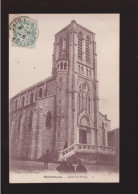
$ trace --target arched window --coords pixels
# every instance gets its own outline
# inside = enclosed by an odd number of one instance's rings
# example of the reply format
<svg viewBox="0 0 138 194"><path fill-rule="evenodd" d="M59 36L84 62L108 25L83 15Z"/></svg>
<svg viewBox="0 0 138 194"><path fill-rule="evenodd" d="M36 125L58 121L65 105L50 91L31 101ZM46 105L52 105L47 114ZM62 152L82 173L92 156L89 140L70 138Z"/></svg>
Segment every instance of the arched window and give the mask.
<svg viewBox="0 0 138 194"><path fill-rule="evenodd" d="M22 115L20 114L18 121L18 131L20 132L21 123Z"/></svg>
<svg viewBox="0 0 138 194"><path fill-rule="evenodd" d="M94 78L94 73L92 69L92 73L91 77Z"/></svg>
<svg viewBox="0 0 138 194"><path fill-rule="evenodd" d="M58 125L60 126L60 121L58 121Z"/></svg>
<svg viewBox="0 0 138 194"><path fill-rule="evenodd" d="M15 100L15 109L17 109L18 101L19 100Z"/></svg>
<svg viewBox="0 0 138 194"><path fill-rule="evenodd" d="M78 35L78 59L82 60L82 34L81 31Z"/></svg>
<svg viewBox="0 0 138 194"><path fill-rule="evenodd" d="M31 131L32 129L32 123L33 113L32 110L29 116L28 125L28 130Z"/></svg>
<svg viewBox="0 0 138 194"><path fill-rule="evenodd" d="M59 65L58 63L57 68L59 71Z"/></svg>
<svg viewBox="0 0 138 194"><path fill-rule="evenodd" d="M47 94L47 87L46 85L44 92L44 95L46 98Z"/></svg>
<svg viewBox="0 0 138 194"><path fill-rule="evenodd" d="M90 106L91 108L90 104L91 106L90 102L90 98L91 97L87 96L87 105L88 103L87 108L89 115L90 113Z"/></svg>
<svg viewBox="0 0 138 194"><path fill-rule="evenodd" d="M21 102L21 107L25 106L24 105L25 97L23 95Z"/></svg>
<svg viewBox="0 0 138 194"><path fill-rule="evenodd" d="M69 44L70 36L68 31L66 34L66 56L69 57Z"/></svg>
<svg viewBox="0 0 138 194"><path fill-rule="evenodd" d="M83 83L80 85L79 86L78 90L79 88L77 99L77 113L79 114L84 110L86 110L88 114L90 114L90 110L91 106L90 101L91 100L90 97L90 92L89 88L86 83Z"/></svg>
<svg viewBox="0 0 138 194"><path fill-rule="evenodd" d="M86 62L89 63L90 63L90 37L88 36L87 35L86 40L85 47L86 45L85 49L86 57Z"/></svg>
<svg viewBox="0 0 138 194"><path fill-rule="evenodd" d="M80 94L78 92L77 101L77 112L79 115L80 111Z"/></svg>
<svg viewBox="0 0 138 194"><path fill-rule="evenodd" d="M84 76L84 69L82 65L81 70L81 72Z"/></svg>
<svg viewBox="0 0 138 194"><path fill-rule="evenodd" d="M85 94L83 97L83 110L87 110L87 98Z"/></svg>
<svg viewBox="0 0 138 194"><path fill-rule="evenodd" d="M80 74L80 65L78 65L78 70Z"/></svg>
<svg viewBox="0 0 138 194"><path fill-rule="evenodd" d="M38 96L41 98L42 98L42 87L41 89L40 87Z"/></svg>
<svg viewBox="0 0 138 194"><path fill-rule="evenodd" d="M30 95L30 104L34 103L33 102L33 91Z"/></svg>
<svg viewBox="0 0 138 194"><path fill-rule="evenodd" d="M12 119L11 117L10 124L10 136L9 136L10 138L10 142L12 142L13 138L14 139L16 131L15 128L16 123L16 119L15 114Z"/></svg>
<svg viewBox="0 0 138 194"><path fill-rule="evenodd" d="M83 109L83 94L80 94L80 113Z"/></svg>
<svg viewBox="0 0 138 194"><path fill-rule="evenodd" d="M64 70L67 70L67 63L65 61L64 66Z"/></svg>
<svg viewBox="0 0 138 194"><path fill-rule="evenodd" d="M63 70L63 63L61 61L60 65L60 69Z"/></svg>
<svg viewBox="0 0 138 194"><path fill-rule="evenodd" d="M104 147L106 143L105 138L105 134L106 136L105 131L104 123L102 123L102 131L103 141L102 139L103 143L103 145Z"/></svg>
<svg viewBox="0 0 138 194"><path fill-rule="evenodd" d="M88 126L89 124L88 119L84 117L82 118L81 119L80 124L84 126Z"/></svg>
<svg viewBox="0 0 138 194"><path fill-rule="evenodd" d="M52 115L50 111L49 111L46 116L46 127L51 127L52 125Z"/></svg>
<svg viewBox="0 0 138 194"><path fill-rule="evenodd" d="M88 76L88 69L86 67L86 76Z"/></svg>
<svg viewBox="0 0 138 194"><path fill-rule="evenodd" d="M61 56L63 49L63 40L62 36L59 40L59 56Z"/></svg>
<svg viewBox="0 0 138 194"><path fill-rule="evenodd" d="M91 70L89 70L89 77L91 77Z"/></svg>

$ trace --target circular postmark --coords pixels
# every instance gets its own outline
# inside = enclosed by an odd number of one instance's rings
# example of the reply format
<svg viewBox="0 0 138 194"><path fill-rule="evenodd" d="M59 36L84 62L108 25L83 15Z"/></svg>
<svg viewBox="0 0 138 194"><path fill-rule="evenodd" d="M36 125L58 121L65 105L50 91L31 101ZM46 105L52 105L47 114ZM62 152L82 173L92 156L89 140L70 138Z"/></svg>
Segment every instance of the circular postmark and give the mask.
<svg viewBox="0 0 138 194"><path fill-rule="evenodd" d="M27 47L33 45L37 38L39 33L37 22L29 17L25 16L20 16L22 17L19 17L15 19L10 23L9 28L9 35L12 40L13 44L19 46L23 47Z"/></svg>

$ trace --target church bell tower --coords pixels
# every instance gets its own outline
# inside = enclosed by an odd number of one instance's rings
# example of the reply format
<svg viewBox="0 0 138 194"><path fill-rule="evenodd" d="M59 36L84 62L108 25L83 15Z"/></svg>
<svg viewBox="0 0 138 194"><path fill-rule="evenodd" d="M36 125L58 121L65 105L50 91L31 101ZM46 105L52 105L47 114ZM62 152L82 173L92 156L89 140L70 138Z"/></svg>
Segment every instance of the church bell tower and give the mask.
<svg viewBox="0 0 138 194"><path fill-rule="evenodd" d="M96 51L95 34L82 26L78 24L73 20L70 24L61 30L55 35L55 39L53 57L53 62L52 71L53 75L56 79L56 115L55 119L56 127L56 133L55 146L57 150L63 150L65 143L69 146L76 143L89 144L97 145L98 116L99 109L98 104L98 87L97 76Z"/></svg>

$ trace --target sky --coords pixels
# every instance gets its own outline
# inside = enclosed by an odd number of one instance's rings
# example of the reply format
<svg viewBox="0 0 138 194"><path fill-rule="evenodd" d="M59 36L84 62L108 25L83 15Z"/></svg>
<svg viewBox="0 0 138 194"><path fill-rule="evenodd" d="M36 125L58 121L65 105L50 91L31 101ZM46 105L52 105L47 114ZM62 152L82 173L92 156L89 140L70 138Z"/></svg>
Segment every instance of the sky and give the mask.
<svg viewBox="0 0 138 194"><path fill-rule="evenodd" d="M21 16L28 16L36 20L38 25L39 31L39 35L35 43L34 48L21 47L17 47L12 45L11 39L9 39L9 97L11 98L19 92L36 83L52 75L52 59L54 39L54 35L63 28L67 26L73 20L84 27L95 33L96 46L97 56L97 78L99 82L99 111L103 114L107 114L107 118L111 121L111 129L119 128L119 47L120 49L119 40L119 34L120 18L119 14L9 14L9 23L14 19Z"/></svg>

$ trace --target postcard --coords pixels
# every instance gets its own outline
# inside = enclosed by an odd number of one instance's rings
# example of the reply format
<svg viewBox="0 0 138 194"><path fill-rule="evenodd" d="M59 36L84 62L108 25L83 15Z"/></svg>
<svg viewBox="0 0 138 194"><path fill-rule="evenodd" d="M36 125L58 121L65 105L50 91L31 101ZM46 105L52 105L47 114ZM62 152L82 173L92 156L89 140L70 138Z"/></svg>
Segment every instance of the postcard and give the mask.
<svg viewBox="0 0 138 194"><path fill-rule="evenodd" d="M114 182L119 183L119 136L120 132L119 125L119 30L120 17L119 14L35 14L24 14L9 14L9 119L9 183L105 183Z"/></svg>

